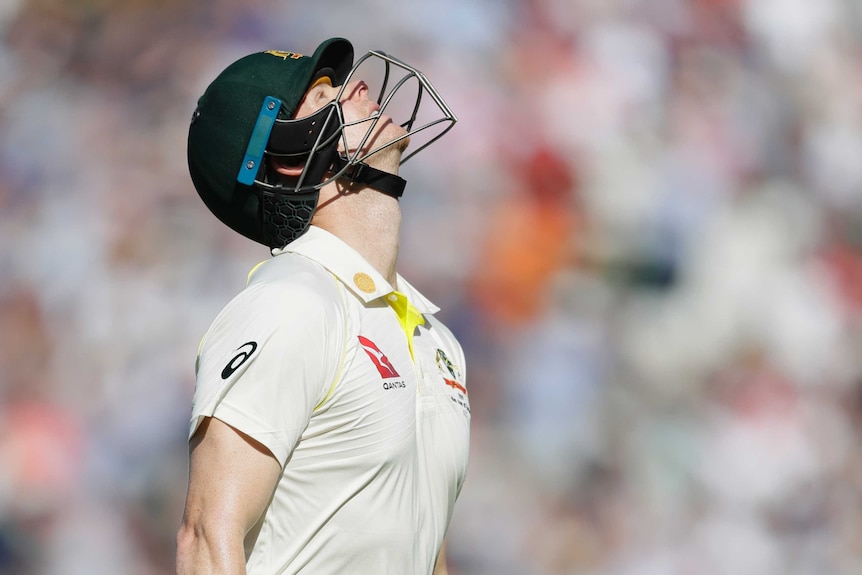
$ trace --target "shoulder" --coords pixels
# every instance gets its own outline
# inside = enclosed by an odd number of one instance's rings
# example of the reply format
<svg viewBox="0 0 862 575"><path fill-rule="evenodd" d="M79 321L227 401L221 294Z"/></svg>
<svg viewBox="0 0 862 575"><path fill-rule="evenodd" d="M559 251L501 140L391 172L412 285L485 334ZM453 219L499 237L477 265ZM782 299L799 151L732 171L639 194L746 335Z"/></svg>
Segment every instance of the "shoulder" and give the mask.
<svg viewBox="0 0 862 575"><path fill-rule="evenodd" d="M243 371L253 372L255 366L264 366L269 373L281 373L285 370L305 366L308 373L326 371L324 364L341 355L347 314L337 279L321 266L306 258L287 254L269 260L255 269L250 277L248 285L220 310L201 339L197 356L198 382L218 381L218 375L224 380L226 371L233 381L239 379ZM243 370L233 368L242 364Z"/></svg>
<svg viewBox="0 0 862 575"><path fill-rule="evenodd" d="M287 253L266 261L250 274L248 285L225 308L225 313L234 308L244 314L258 314L270 319L277 319L280 314L297 315L316 315L337 310L340 306L341 297L337 279L321 265L300 255Z"/></svg>
<svg viewBox="0 0 862 575"><path fill-rule="evenodd" d="M248 285L225 305L215 317L201 343L202 349L223 341L228 347L243 338L254 338L267 339L276 333L287 330L296 337L326 337L343 323L346 311L338 280L324 268L312 260L293 254L284 254L267 261L254 270L249 279Z"/></svg>
<svg viewBox="0 0 862 575"><path fill-rule="evenodd" d="M296 293L319 299L326 299L338 293L337 279L319 263L296 253L284 253L269 260L258 266L250 275L246 290L271 296L287 292Z"/></svg>

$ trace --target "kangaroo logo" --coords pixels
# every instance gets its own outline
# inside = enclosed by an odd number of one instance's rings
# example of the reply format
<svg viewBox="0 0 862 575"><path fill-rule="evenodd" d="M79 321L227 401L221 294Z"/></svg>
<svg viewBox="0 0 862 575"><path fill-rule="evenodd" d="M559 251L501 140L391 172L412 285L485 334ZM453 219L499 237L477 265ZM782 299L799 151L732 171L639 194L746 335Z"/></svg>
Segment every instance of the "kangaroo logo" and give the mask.
<svg viewBox="0 0 862 575"><path fill-rule="evenodd" d="M360 344L372 361L383 379L398 378L401 377L389 360L377 346L374 342L362 336L358 336Z"/></svg>

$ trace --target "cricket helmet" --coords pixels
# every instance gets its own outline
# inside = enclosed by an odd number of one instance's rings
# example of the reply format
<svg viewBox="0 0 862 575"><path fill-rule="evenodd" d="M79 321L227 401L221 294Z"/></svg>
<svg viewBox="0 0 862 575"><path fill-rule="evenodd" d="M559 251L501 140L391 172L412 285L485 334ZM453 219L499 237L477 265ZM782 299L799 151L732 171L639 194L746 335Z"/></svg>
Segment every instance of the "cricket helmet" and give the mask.
<svg viewBox="0 0 862 575"><path fill-rule="evenodd" d="M367 157L396 142L433 126L442 126L442 130L416 150L400 159L402 163L443 135L457 120L435 89L418 70L380 51L370 51L354 64L354 50L350 42L342 38L332 38L322 43L311 56L273 50L248 55L232 63L215 78L200 98L191 120L188 138L188 166L193 184L204 203L217 218L237 232L271 248L283 247L306 231L316 208L320 187L338 178L354 181L396 197L403 192L405 181L400 177L377 170L363 162ZM386 68L377 101L383 113L397 91L412 79L417 89L412 112L402 124L405 135L370 150L363 150L377 123L377 117L363 120L369 127L356 152L339 152L338 143L343 142L342 150L348 150L344 129L352 123L346 122L340 103L344 89L362 63L369 59L380 60ZM294 115L308 88L321 76L329 77L333 86L342 86L334 100L309 116L295 119ZM274 171L267 159L273 155L303 168L299 178L285 178ZM415 126L422 96L427 93L440 112L433 120ZM395 68L405 73L400 79L393 80L390 73Z"/></svg>

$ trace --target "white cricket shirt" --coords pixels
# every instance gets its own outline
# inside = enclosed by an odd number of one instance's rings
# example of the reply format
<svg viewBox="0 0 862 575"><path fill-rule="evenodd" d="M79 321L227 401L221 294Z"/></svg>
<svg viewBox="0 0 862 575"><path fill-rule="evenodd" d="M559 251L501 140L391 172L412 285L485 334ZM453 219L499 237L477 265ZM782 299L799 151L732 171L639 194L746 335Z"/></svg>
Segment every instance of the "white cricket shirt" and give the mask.
<svg viewBox="0 0 862 575"><path fill-rule="evenodd" d="M315 226L252 272L248 285L217 317L201 343L189 438L205 416L214 416L264 444L284 467L269 508L248 538L246 549L248 575L307 573L317 575L430 575L465 477L468 459L470 410L464 376L465 362L462 349L450 331L433 317L437 308L399 276L395 289L351 247L329 233Z"/></svg>

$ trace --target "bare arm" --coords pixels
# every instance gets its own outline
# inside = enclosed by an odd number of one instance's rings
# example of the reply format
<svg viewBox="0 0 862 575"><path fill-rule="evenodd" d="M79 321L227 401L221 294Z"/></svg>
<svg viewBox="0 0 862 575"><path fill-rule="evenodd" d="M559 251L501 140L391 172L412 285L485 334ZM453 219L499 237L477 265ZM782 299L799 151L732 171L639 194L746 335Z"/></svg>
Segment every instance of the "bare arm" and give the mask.
<svg viewBox="0 0 862 575"><path fill-rule="evenodd" d="M435 564L433 575L448 575L448 571L446 563L446 542L445 539L438 554Z"/></svg>
<svg viewBox="0 0 862 575"><path fill-rule="evenodd" d="M190 467L188 492L183 519L177 537L176 569L178 575L196 575L245 574L244 537L262 515L270 499L281 471L280 464L262 444L215 418L207 418L193 437L190 446Z"/></svg>

